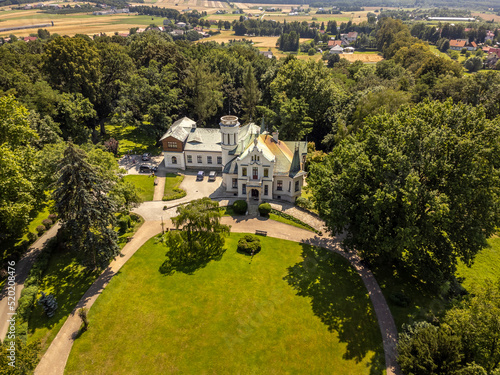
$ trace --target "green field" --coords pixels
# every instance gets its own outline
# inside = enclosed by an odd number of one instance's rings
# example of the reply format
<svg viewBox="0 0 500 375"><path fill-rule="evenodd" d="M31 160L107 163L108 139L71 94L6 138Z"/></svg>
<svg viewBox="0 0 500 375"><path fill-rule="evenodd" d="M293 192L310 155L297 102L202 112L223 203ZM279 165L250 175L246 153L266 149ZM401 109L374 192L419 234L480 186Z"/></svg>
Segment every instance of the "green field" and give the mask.
<svg viewBox="0 0 500 375"><path fill-rule="evenodd" d="M284 373L383 374L384 364L381 337L370 301L362 281L346 260L338 255L302 244L270 238L262 238L262 251L252 258L236 252L236 243L241 234L233 234L226 240L227 250L221 260L212 262L191 274L178 273L168 276L161 275L159 268L165 259L166 247L152 238L126 263L118 275L113 278L89 312L90 326L75 342L66 367L66 374L160 374L175 373L198 374L280 374Z"/></svg>
<svg viewBox="0 0 500 375"><path fill-rule="evenodd" d="M127 175L123 177L124 180L133 184L136 188L138 195L142 201L152 201L154 194L154 178L149 175Z"/></svg>
<svg viewBox="0 0 500 375"><path fill-rule="evenodd" d="M129 151L133 154L142 154L148 152L152 153L154 155L160 155L160 148L156 145L158 140L148 136L142 132L139 128L132 126L125 127L112 125L106 125L106 131L109 138L115 138L119 143L118 153L120 156L128 153Z"/></svg>

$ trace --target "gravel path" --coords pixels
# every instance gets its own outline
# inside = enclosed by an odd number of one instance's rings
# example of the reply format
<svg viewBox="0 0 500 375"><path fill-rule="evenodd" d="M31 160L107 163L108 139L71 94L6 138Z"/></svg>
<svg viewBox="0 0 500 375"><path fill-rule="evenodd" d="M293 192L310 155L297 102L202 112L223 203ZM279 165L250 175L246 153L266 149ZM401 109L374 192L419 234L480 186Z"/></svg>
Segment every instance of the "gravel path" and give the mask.
<svg viewBox="0 0 500 375"><path fill-rule="evenodd" d="M49 240L56 235L60 225L58 223L54 225L47 231L29 248L27 253L18 261L14 267L15 269L15 308L17 309L19 298L24 287L24 283L33 264L48 240ZM11 316L6 314L11 312L8 305L8 286L6 282L0 296L0 339L3 340L6 335L8 327L7 319Z"/></svg>
<svg viewBox="0 0 500 375"><path fill-rule="evenodd" d="M326 237L320 237L311 232L277 222L255 217L244 217L236 219L232 217L222 217L222 223L232 225L232 231L244 233L259 230L266 230L269 237L273 237L305 243L326 248L339 254L348 259L361 277L367 289L376 314L382 335L387 371L387 375L396 375L400 373L396 363L396 353L395 348L397 340L397 332L395 324L385 299L375 278L369 269L365 268L356 254L346 253L342 250L337 239ZM81 324L80 318L76 314L77 309L83 307L90 308L111 279L131 256L151 237L161 232L161 221L146 221L133 238L122 250L123 256L113 261L82 298L61 329L42 359L35 372L38 375L62 375L74 341ZM166 227L172 225L167 218L165 220ZM173 210L167 210L166 215L173 214Z"/></svg>

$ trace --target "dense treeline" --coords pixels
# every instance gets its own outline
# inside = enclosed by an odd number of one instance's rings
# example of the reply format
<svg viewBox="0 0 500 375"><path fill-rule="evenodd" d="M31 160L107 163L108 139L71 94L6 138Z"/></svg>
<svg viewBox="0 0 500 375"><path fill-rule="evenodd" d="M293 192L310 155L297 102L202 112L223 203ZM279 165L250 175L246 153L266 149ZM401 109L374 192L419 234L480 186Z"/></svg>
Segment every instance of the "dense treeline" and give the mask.
<svg viewBox="0 0 500 375"><path fill-rule="evenodd" d="M269 131L278 130L282 140L311 140L308 183L317 208L331 234L345 233L344 246L358 251L372 266L383 265L394 272L410 274L423 288L435 291L454 281L458 260L470 265L500 224L500 127L500 71L489 70L465 76L463 64L435 54L424 40L445 39L441 33L438 39L427 27L415 25L411 31L401 20L385 17L375 22L322 25L329 31L370 29L368 40L386 59L375 64L351 63L337 55L325 55L327 62L303 61L291 55L281 60L267 58L248 42L192 43L185 40L173 41L169 34L151 30L126 36L60 37L41 30L35 42L14 41L0 46L0 173L2 180L0 187L0 245L21 237L34 214L47 198L46 192L53 188L65 221L87 229L81 233L68 227L67 237L82 248L95 268L117 253L111 228L115 216L90 213L67 206L67 180L80 180L107 214L132 202L127 186L121 185L113 156L104 150L103 141L107 139L105 123L134 128L147 137L158 139L175 120L187 115L206 127L217 127L219 117L231 113L247 121L264 122ZM296 49L299 36L313 30L302 23L240 22L235 24L281 30L280 42ZM436 333L456 343L463 337L423 325L415 327L400 350L410 358L406 368L412 370L412 353L413 337L421 332L428 336ZM493 362L465 351L453 353L454 369L460 370L470 360L490 370L498 366L497 356ZM460 28L442 26L446 36L458 35ZM104 242L110 245L104 253L96 253L94 243L105 249ZM485 344L478 336L476 347ZM464 349L472 342L463 340ZM4 259L15 254L3 253Z"/></svg>

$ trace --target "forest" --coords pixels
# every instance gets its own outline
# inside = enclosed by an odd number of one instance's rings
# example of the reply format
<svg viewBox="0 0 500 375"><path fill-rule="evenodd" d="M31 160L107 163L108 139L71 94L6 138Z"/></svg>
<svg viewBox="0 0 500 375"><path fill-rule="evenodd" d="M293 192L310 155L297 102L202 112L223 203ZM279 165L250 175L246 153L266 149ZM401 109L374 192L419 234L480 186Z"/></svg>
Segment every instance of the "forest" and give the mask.
<svg viewBox="0 0 500 375"><path fill-rule="evenodd" d="M305 140L309 142L308 175L312 202L332 234L346 233L344 244L347 249L358 249L369 264L389 264L412 275L428 289L438 289L447 283L453 283L458 261L469 265L500 225L500 72L495 69L484 69L474 74L466 74L462 64L446 56L435 54L425 37L425 28L411 29L400 21L387 17L372 25L373 46L386 58L374 66L325 55L326 61L303 61L292 55L279 60L263 56L249 41L228 43L175 41L166 33L150 30L125 37L113 35L63 37L42 32L36 42L12 41L0 46L0 116L2 156L0 162L0 223L2 262L18 257L23 250L10 245L24 234L30 220L47 198L47 192L54 188L63 156L77 160L86 152L95 167L114 157L110 152L106 125L135 127L145 136L158 140L176 119L189 115L201 126L218 127L218 118L229 113L239 116L243 121L264 122L269 130L278 130L282 140ZM115 197L113 204L103 200L103 206L119 204L125 209L133 202L130 192L113 176L113 170L101 165L98 174L115 183L101 190ZM112 252L94 260L94 267L117 253L114 247ZM499 350L496 346L495 359L485 361L487 369L494 369ZM298 42L299 31L287 26L294 43ZM450 39L458 31L447 27ZM480 364L481 356L467 356ZM466 366L458 360L456 369ZM419 331L432 330L427 326L422 326Z"/></svg>

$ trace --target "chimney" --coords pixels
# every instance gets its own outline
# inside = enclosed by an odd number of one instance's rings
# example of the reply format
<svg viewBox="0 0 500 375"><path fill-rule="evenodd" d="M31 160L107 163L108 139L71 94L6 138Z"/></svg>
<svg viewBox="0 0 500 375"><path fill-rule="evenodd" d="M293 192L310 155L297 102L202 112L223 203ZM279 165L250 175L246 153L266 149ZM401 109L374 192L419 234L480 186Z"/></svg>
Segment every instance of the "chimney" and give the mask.
<svg viewBox="0 0 500 375"><path fill-rule="evenodd" d="M279 133L277 130L276 132L272 132L272 136L274 141L277 143L278 143L278 137Z"/></svg>

